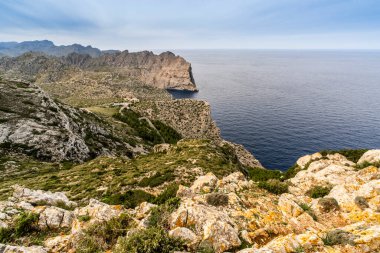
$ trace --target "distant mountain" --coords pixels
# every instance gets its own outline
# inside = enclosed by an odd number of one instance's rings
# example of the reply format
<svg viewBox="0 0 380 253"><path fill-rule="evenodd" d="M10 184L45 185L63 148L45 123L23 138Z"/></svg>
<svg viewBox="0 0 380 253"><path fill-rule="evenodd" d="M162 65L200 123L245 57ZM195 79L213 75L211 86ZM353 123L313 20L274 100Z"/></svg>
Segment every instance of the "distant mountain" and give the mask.
<svg viewBox="0 0 380 253"><path fill-rule="evenodd" d="M75 44L66 46L56 46L52 41L46 40L42 40L40 41L26 41L18 43L19 42L0 42L0 56L5 55L13 57L21 55L27 52L39 52L54 56L66 56L72 53L84 54L88 54L92 57L97 57L105 53L110 54L108 53L113 53L120 52L117 50L109 50L102 52L100 49L89 46L83 46L79 44Z"/></svg>

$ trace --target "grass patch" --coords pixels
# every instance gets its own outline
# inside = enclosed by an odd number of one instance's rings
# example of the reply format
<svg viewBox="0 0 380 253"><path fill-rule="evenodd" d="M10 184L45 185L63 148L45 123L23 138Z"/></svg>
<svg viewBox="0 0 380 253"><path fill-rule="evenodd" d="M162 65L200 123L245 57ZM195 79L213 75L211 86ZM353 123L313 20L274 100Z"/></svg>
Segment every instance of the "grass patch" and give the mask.
<svg viewBox="0 0 380 253"><path fill-rule="evenodd" d="M322 198L330 193L330 192L332 188L331 186L316 186L310 189L306 192L306 195L310 196L312 198Z"/></svg>
<svg viewBox="0 0 380 253"><path fill-rule="evenodd" d="M120 193L110 195L103 198L102 201L108 204L115 205L123 205L128 208L134 208L144 201L148 202L152 202L155 198L154 195L148 193L142 190L130 190L123 194L118 194Z"/></svg>
<svg viewBox="0 0 380 253"><path fill-rule="evenodd" d="M0 243L9 243L13 242L18 238L34 233L39 232L38 224L39 216L38 214L34 213L29 213L23 212L25 213L22 213L16 218L15 223L12 227L4 228L0 228Z"/></svg>
<svg viewBox="0 0 380 253"><path fill-rule="evenodd" d="M323 243L327 246L342 245L355 245L354 238L355 240L355 236L352 234L348 232L338 229L337 229L327 232L327 234L322 239Z"/></svg>
<svg viewBox="0 0 380 253"><path fill-rule="evenodd" d="M179 185L177 184L171 184L167 186L163 192L156 197L153 203L160 205L163 204L168 201L168 200L176 197L176 194L179 188Z"/></svg>
<svg viewBox="0 0 380 253"><path fill-rule="evenodd" d="M272 193L277 194L287 193L288 191L288 184L275 179L273 179L271 180L259 182L258 187L266 190Z"/></svg>
<svg viewBox="0 0 380 253"><path fill-rule="evenodd" d="M133 220L126 214L122 214L118 217L115 217L108 221L105 221L98 223L92 225L86 229L84 231L75 242L75 248L77 253L103 252L112 248L116 243L119 237L126 235L128 231L134 224Z"/></svg>
<svg viewBox="0 0 380 253"><path fill-rule="evenodd" d="M252 180L257 182L266 181L272 179L278 179L282 178L283 174L281 171L277 170L269 170L258 167L254 167L256 168L247 168L248 173L248 177Z"/></svg>
<svg viewBox="0 0 380 253"><path fill-rule="evenodd" d="M147 178L143 178L139 183L138 185L142 187L155 187L167 182L174 180L175 178L173 171L167 171L163 173L159 172L156 173L152 176Z"/></svg>
<svg viewBox="0 0 380 253"><path fill-rule="evenodd" d="M127 237L123 237L119 238L118 243L118 247L116 247L114 252L117 253L131 252L138 253L158 253L156 252L165 253L170 253L174 251L180 251L185 250L184 242L180 240L175 238L169 237L166 231L161 228L154 227L143 230L141 230Z"/></svg>

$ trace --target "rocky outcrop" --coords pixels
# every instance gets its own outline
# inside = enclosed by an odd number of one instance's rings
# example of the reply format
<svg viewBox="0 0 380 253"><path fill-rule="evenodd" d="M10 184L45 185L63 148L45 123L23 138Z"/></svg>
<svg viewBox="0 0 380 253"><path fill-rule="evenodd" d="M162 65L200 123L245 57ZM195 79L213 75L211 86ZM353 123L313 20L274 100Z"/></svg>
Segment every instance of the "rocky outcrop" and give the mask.
<svg viewBox="0 0 380 253"><path fill-rule="evenodd" d="M0 151L7 152L18 152L34 156L40 159L46 160L57 161L67 160L74 161L82 161L95 156L100 155L120 154L129 155L133 153L131 146L120 137L115 135L111 127L93 114L86 111L73 108L55 101L37 86L21 82L5 81L0 81L0 87L1 91L0 98Z"/></svg>

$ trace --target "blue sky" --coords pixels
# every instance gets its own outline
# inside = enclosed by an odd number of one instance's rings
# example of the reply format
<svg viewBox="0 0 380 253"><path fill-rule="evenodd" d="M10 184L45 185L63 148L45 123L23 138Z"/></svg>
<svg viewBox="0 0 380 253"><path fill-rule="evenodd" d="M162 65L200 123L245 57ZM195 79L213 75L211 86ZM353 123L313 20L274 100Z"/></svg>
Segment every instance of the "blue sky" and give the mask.
<svg viewBox="0 0 380 253"><path fill-rule="evenodd" d="M242 49L246 48L269 49L380 49L380 0L134 0L63 0L0 0L0 41L16 41L46 39L53 40L57 45L79 43L106 49L130 49L134 50L153 49L231 48Z"/></svg>

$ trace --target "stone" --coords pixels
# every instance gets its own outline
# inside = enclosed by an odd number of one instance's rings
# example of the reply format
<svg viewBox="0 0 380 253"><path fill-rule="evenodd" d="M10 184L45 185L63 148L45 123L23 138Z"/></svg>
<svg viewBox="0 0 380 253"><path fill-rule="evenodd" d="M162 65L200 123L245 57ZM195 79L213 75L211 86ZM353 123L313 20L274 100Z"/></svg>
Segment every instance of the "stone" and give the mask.
<svg viewBox="0 0 380 253"><path fill-rule="evenodd" d="M209 192L213 189L214 189L218 180L218 179L214 174L210 172L203 176L198 177L193 183L194 184L190 187L191 191L195 192L196 193L205 192L205 193Z"/></svg>
<svg viewBox="0 0 380 253"><path fill-rule="evenodd" d="M38 224L41 229L51 229L66 228L70 228L74 217L73 212L56 207L52 206L47 206L49 207L37 207L32 211L39 213L39 219Z"/></svg>
<svg viewBox="0 0 380 253"><path fill-rule="evenodd" d="M123 213L125 213L125 209L119 205L110 205L101 202L95 199L90 199L89 203L87 206L75 209L74 212L75 217L73 221L72 230L72 234L78 233L80 231L84 228L90 225L98 222L107 221L115 217L119 216ZM78 218L82 216L90 216L90 220L87 222L81 222Z"/></svg>
<svg viewBox="0 0 380 253"><path fill-rule="evenodd" d="M15 246L0 244L0 252L3 253L46 253L49 252L42 247L40 246L32 246L28 247L20 246Z"/></svg>
<svg viewBox="0 0 380 253"><path fill-rule="evenodd" d="M195 245L198 241L199 240L197 236L194 232L187 228L183 227L178 227L174 229L169 231L169 236L182 239L183 240L189 245Z"/></svg>
<svg viewBox="0 0 380 253"><path fill-rule="evenodd" d="M142 202L140 205L135 208L136 214L135 212L135 217L138 219L142 219L146 217L150 212L152 208L157 207L157 205L146 202Z"/></svg>
<svg viewBox="0 0 380 253"><path fill-rule="evenodd" d="M357 164L363 164L364 162L373 163L380 162L380 149L375 149L377 150L369 150L363 154L359 160L358 160Z"/></svg>
<svg viewBox="0 0 380 253"><path fill-rule="evenodd" d="M71 248L71 244L73 237L72 235L60 235L52 238L48 238L44 243L45 248L49 251L47 252L69 252L70 248Z"/></svg>
<svg viewBox="0 0 380 253"><path fill-rule="evenodd" d="M296 163L301 169L305 169L304 168L308 163L317 159L323 158L321 157L323 156L319 153L315 153L311 155L306 155L300 158L296 161Z"/></svg>
<svg viewBox="0 0 380 253"><path fill-rule="evenodd" d="M297 217L303 213L304 212L302 208L294 201L291 199L295 197L294 196L290 194L282 194L279 199L278 202L279 211L280 209L284 215L292 217Z"/></svg>
<svg viewBox="0 0 380 253"><path fill-rule="evenodd" d="M69 200L65 194L61 192L56 192L54 193L49 191L35 190L28 189L18 185L14 185L13 188L14 189L13 196L19 202L25 202L36 205L51 205L53 206L58 205L62 205L62 204L68 207L74 207L78 205L74 202ZM30 206L24 204L23 203L24 207L30 208Z"/></svg>
<svg viewBox="0 0 380 253"><path fill-rule="evenodd" d="M163 143L165 144L158 144L153 147L153 152L156 153L162 153L166 152L170 149L171 145L169 144Z"/></svg>

